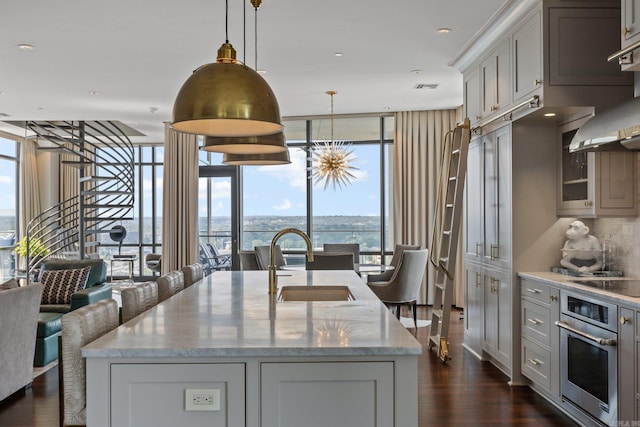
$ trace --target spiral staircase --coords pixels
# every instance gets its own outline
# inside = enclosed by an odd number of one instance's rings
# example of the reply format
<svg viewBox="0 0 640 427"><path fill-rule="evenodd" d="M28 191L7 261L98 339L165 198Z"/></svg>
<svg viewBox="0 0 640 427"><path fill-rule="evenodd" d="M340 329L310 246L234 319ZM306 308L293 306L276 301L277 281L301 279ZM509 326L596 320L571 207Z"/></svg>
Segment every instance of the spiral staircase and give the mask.
<svg viewBox="0 0 640 427"><path fill-rule="evenodd" d="M74 168L78 174L78 189L77 194L43 211L28 223L25 235L27 252L26 261L27 278L31 278L41 262L50 257L69 257L84 258L88 253L95 252L95 246L99 245L98 234L108 234L113 226L121 221L133 219L134 191L134 148L121 123L111 121L29 121L24 126L38 136L38 150L48 150L60 153L60 168Z"/></svg>

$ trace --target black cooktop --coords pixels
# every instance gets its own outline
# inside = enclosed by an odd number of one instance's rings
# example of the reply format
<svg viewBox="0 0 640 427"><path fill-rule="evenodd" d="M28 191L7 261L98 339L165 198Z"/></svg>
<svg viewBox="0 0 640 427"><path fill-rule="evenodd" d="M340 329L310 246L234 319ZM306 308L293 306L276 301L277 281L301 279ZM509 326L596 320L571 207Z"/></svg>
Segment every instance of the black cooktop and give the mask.
<svg viewBox="0 0 640 427"><path fill-rule="evenodd" d="M594 279L584 280L572 280L572 282L583 285L630 297L640 297L640 280L615 280L595 278Z"/></svg>

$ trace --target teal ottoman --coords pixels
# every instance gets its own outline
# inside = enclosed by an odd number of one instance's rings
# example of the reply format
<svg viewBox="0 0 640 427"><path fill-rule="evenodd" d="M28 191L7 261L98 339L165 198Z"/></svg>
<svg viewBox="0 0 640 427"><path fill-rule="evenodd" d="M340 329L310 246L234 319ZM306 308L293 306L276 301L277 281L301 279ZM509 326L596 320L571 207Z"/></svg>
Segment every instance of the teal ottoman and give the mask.
<svg viewBox="0 0 640 427"><path fill-rule="evenodd" d="M41 367L46 365L58 358L58 337L61 332L61 319L64 313L48 312L41 312L38 317L36 343L34 359L34 366Z"/></svg>

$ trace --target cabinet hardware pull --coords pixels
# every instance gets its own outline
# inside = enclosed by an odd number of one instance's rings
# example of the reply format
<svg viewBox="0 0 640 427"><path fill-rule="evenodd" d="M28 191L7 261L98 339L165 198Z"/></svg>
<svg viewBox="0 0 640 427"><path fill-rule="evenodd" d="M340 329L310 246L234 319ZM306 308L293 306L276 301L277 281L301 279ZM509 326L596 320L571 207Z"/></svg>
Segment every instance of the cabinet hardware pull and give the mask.
<svg viewBox="0 0 640 427"><path fill-rule="evenodd" d="M480 279L481 273L479 272L477 272L475 273L476 277L476 287L480 287Z"/></svg>
<svg viewBox="0 0 640 427"><path fill-rule="evenodd" d="M531 293L536 294L541 293L541 291L537 289L533 289L527 288L527 291Z"/></svg>
<svg viewBox="0 0 640 427"><path fill-rule="evenodd" d="M555 325L566 330L589 340L601 345L606 346L616 346L618 340L614 339L607 339L590 334L573 327L566 322L562 321L556 321Z"/></svg>
<svg viewBox="0 0 640 427"><path fill-rule="evenodd" d="M476 242L475 252L475 256L478 257L479 257L479 252L478 248L483 244L479 242Z"/></svg>
<svg viewBox="0 0 640 427"><path fill-rule="evenodd" d="M496 255L498 252L498 245L494 244L491 244L490 247L490 258L491 260L495 260L498 259L498 255ZM495 250L495 255L494 253Z"/></svg>
<svg viewBox="0 0 640 427"><path fill-rule="evenodd" d="M550 299L552 302L558 301L558 297L553 295L552 296L551 294Z"/></svg>
<svg viewBox="0 0 640 427"><path fill-rule="evenodd" d="M537 319L529 319L531 318L527 319L530 323L537 325L544 323L544 322L541 321Z"/></svg>
<svg viewBox="0 0 640 427"><path fill-rule="evenodd" d="M621 316L620 319L620 324L623 325L631 322L631 319L623 316Z"/></svg>
<svg viewBox="0 0 640 427"><path fill-rule="evenodd" d="M542 364L542 362L535 359L528 359L528 363L529 362L534 365L537 366Z"/></svg>
<svg viewBox="0 0 640 427"><path fill-rule="evenodd" d="M541 81L537 79L535 79L533 83L535 87L536 86L537 86L541 84Z"/></svg>

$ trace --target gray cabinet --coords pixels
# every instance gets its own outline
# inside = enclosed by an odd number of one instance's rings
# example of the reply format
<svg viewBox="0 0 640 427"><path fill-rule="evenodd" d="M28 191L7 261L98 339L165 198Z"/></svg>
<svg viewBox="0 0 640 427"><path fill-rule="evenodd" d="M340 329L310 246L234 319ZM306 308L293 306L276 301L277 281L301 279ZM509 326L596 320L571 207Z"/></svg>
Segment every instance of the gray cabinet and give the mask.
<svg viewBox="0 0 640 427"><path fill-rule="evenodd" d="M484 168L483 180L484 202L484 237L482 253L484 257L484 262L493 266L505 268L511 268L511 134L511 126L505 126L484 136L482 140L483 146Z"/></svg>
<svg viewBox="0 0 640 427"><path fill-rule="evenodd" d="M636 155L632 152L569 153L568 147L574 134L584 120L560 126L558 136L560 151L558 157L558 186L557 215L562 216L587 218L633 216L637 216L637 200Z"/></svg>
<svg viewBox="0 0 640 427"><path fill-rule="evenodd" d="M559 398L559 387L559 334L558 329L555 325L555 321L559 320L559 290L544 283L529 279L521 278L521 306L520 319L521 341L521 366L522 374L531 381L534 388L550 397Z"/></svg>
<svg viewBox="0 0 640 427"><path fill-rule="evenodd" d="M619 380L618 385L618 419L622 421L629 420L637 420L640 412L636 412L640 401L639 396L636 394L640 387L638 376L640 372L636 370L637 356L636 348L640 345L640 338L636 334L640 333L636 327L640 312L636 312L632 309L620 306L619 312L618 349L619 370L618 375Z"/></svg>
<svg viewBox="0 0 640 427"><path fill-rule="evenodd" d="M510 104L511 100L510 74L511 70L510 57L510 41L507 39L501 43L489 57L482 62L480 66L481 86L481 111L483 118L503 109Z"/></svg>
<svg viewBox="0 0 640 427"><path fill-rule="evenodd" d="M318 427L342 425L347 426L394 426L394 362L325 363L261 363L261 390L260 417L262 426L296 427L297 426Z"/></svg>
<svg viewBox="0 0 640 427"><path fill-rule="evenodd" d="M511 359L512 327L511 328L512 316L512 307L511 300L512 284L510 272L503 272L493 269L484 269L483 274L484 298L484 327L483 350L495 360L504 366L509 366Z"/></svg>
<svg viewBox="0 0 640 427"><path fill-rule="evenodd" d="M464 100L464 115L470 119L471 124L475 124L481 119L480 108L480 70L476 68L471 72L465 75L463 84Z"/></svg>
<svg viewBox="0 0 640 427"><path fill-rule="evenodd" d="M534 92L542 87L542 78L543 74L542 65L542 30L541 14L540 10L535 10L513 34L512 48L513 64L513 101L516 103L534 94Z"/></svg>
<svg viewBox="0 0 640 427"><path fill-rule="evenodd" d="M473 140L470 145L468 155L465 194L465 235L464 239L465 255L469 259L495 267L510 268L511 254L511 127L507 125L495 131Z"/></svg>
<svg viewBox="0 0 640 427"><path fill-rule="evenodd" d="M640 41L640 0L621 0L621 38L620 43L622 49ZM627 71L640 71L640 51L636 49L633 53L632 61L628 64L622 64L622 70Z"/></svg>
<svg viewBox="0 0 640 427"><path fill-rule="evenodd" d="M464 306L465 310L464 323L464 346L478 355L482 354L484 314L484 291L483 270L481 265L473 262L465 262L464 269Z"/></svg>

